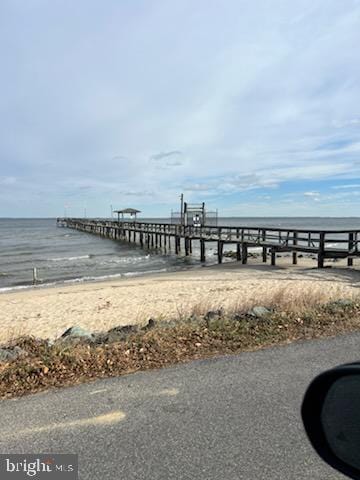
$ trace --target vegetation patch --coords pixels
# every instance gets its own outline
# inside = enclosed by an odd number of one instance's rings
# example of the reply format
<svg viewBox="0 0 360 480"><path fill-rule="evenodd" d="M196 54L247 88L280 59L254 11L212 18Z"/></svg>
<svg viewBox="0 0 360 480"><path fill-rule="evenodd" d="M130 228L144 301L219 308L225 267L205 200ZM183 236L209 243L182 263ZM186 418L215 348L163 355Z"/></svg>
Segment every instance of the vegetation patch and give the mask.
<svg viewBox="0 0 360 480"><path fill-rule="evenodd" d="M0 349L0 398L8 398L46 390L50 388L77 384L95 379L122 375L141 370L153 369L201 358L209 358L217 355L232 354L300 340L336 335L360 329L360 302L352 300L339 300L296 310L269 308L258 306L247 312L224 312L220 309L211 311L201 315L192 314L188 319L169 321L157 321L152 319L142 328L134 326L116 327L107 332L91 334L77 326L67 330L62 337L53 342L29 337L18 338Z"/></svg>

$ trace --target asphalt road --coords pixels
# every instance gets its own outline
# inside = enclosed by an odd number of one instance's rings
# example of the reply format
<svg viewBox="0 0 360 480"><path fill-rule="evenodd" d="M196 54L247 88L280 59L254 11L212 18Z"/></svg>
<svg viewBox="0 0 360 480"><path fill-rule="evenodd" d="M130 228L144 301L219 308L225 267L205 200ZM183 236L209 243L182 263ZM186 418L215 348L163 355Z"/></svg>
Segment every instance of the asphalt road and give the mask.
<svg viewBox="0 0 360 480"><path fill-rule="evenodd" d="M312 450L303 431L299 411L304 390L314 375L331 366L360 359L360 334L352 334L333 339L304 342L230 357L195 362L166 369L141 373L26 397L21 399L0 401L0 453L79 453L80 479L121 480L173 480L233 480L237 479L252 480L332 480L345 478L323 463Z"/></svg>

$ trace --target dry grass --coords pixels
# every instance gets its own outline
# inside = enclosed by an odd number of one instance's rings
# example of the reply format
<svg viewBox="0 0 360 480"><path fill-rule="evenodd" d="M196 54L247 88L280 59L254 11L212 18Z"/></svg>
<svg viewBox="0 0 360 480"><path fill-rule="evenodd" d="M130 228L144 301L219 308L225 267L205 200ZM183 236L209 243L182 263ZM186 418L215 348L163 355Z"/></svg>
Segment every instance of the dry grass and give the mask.
<svg viewBox="0 0 360 480"><path fill-rule="evenodd" d="M159 323L153 329L132 334L120 341L107 344L95 344L80 342L74 344L62 343L49 344L47 341L28 337L17 339L15 343L28 353L15 361L0 365L0 397L7 398L48 389L54 387L76 384L94 379L125 374L136 371L162 367L168 365L200 358L206 358L221 354L231 354L299 340L335 335L360 329L360 301L320 303L321 298L315 291L288 300L288 291L283 292L269 298L268 306L273 306L278 301L276 310L264 318L255 318L246 314L240 314L237 309L236 319L231 312L210 318L204 318L204 310L215 306L210 304L197 306L192 312L192 317L186 317L184 311L179 311L179 320L170 324L165 322Z"/></svg>
<svg viewBox="0 0 360 480"><path fill-rule="evenodd" d="M181 320L190 316L200 316L204 315L209 311L214 311L221 310L226 314L245 314L255 307L260 305L268 308L285 312L301 312L313 309L331 302L344 298L341 287L327 291L321 286L314 286L308 287L304 286L301 290L294 290L290 284L285 286L259 295L255 294L245 300L234 301L230 303L214 301L210 296L201 302L187 309L182 309L178 318ZM347 294L346 298L356 303L360 301L360 296L356 293Z"/></svg>

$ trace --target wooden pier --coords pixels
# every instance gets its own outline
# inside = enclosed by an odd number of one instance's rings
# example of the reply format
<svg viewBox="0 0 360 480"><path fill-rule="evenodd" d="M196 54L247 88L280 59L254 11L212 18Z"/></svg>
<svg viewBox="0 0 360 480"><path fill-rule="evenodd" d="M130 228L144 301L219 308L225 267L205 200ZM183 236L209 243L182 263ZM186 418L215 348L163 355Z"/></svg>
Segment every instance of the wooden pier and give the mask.
<svg viewBox="0 0 360 480"><path fill-rule="evenodd" d="M254 247L262 247L262 261L266 263L270 256L271 266L276 264L277 254L281 252L292 252L292 264L297 264L299 253L316 255L318 268L323 268L325 259L347 259L347 266L353 266L353 259L360 256L358 248L360 236L360 230L314 230L235 226L207 226L199 227L174 224L130 221L111 221L99 219L57 218L57 225L103 236L115 240L139 243L141 247L148 249L162 249L166 252L172 250L177 254L183 251L186 256L192 254L194 242L199 242L201 263L206 261L206 244L216 242L218 263L222 263L224 255L224 245L233 245L236 250L236 260L246 264L248 260L248 249Z"/></svg>

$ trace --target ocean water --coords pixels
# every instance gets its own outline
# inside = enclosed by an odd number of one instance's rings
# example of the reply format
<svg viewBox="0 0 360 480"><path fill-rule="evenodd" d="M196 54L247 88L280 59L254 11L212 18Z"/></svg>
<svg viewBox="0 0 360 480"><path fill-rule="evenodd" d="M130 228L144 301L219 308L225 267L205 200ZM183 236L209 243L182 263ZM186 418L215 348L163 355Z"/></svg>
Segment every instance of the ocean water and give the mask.
<svg viewBox="0 0 360 480"><path fill-rule="evenodd" d="M0 292L32 287L32 268L37 267L38 277L44 286L50 285L135 276L153 272L173 271L200 267L197 249L194 244L193 257L177 256L159 251L145 251L136 245L112 240L70 229L56 227L56 219L0 219ZM219 218L218 225L239 226L254 226L281 228L328 229L360 229L360 218L243 218ZM207 249L207 264L216 262L215 249L210 246ZM168 219L147 219L147 221L168 221Z"/></svg>

